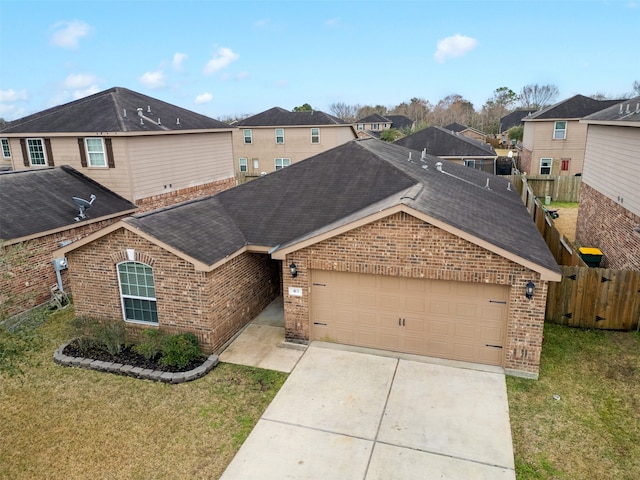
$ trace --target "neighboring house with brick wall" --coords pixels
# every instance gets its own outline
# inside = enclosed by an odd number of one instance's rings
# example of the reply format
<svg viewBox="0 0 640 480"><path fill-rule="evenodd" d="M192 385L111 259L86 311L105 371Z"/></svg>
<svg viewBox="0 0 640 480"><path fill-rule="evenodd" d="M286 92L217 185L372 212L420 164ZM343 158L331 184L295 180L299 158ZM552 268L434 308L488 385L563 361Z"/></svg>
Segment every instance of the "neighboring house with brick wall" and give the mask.
<svg viewBox="0 0 640 480"><path fill-rule="evenodd" d="M374 139L351 141L274 173L206 198L130 217L56 252L67 257L77 314L123 319L132 328L158 327L172 331L193 331L208 351L218 352L239 330L278 295L283 294L286 339L302 342L318 340L501 366L509 373L533 377L538 375L548 282L561 280L560 270L518 195L507 180L454 164L443 165L437 158ZM525 294L528 283L536 288L530 298Z"/></svg>
<svg viewBox="0 0 640 480"><path fill-rule="evenodd" d="M279 107L275 107L233 124L238 127L234 132L235 170L239 177L255 177L265 173L270 173L357 138L353 126L338 118L320 111L308 111L292 112Z"/></svg>
<svg viewBox="0 0 640 480"><path fill-rule="evenodd" d="M584 166L576 233L577 241L583 246L599 248L603 252L602 267L640 271L640 96L585 117L580 123L587 129Z"/></svg>
<svg viewBox="0 0 640 480"><path fill-rule="evenodd" d="M0 317L16 314L41 304L51 299L50 288L58 281L52 260L52 253L66 243L76 241L111 224L120 219L133 213L137 209L132 203L71 168L64 166L12 172L0 174L0 272ZM85 213L86 219L79 218L79 208L72 198L77 197L90 201L91 195L95 195L95 199ZM64 270L61 275L64 291L68 290L69 285Z"/></svg>
<svg viewBox="0 0 640 480"><path fill-rule="evenodd" d="M496 174L496 163L498 156L495 150L490 144L438 126L432 126L397 140L393 143L413 150L424 151L429 155L437 156L450 162L481 170L490 173Z"/></svg>
<svg viewBox="0 0 640 480"><path fill-rule="evenodd" d="M587 125L580 122L583 117L604 109L620 102L622 100L598 100L581 95L576 95L568 99L542 109L524 118L524 128L521 158L521 170L530 175L567 175L571 176L582 173L584 160Z"/></svg>
<svg viewBox="0 0 640 480"><path fill-rule="evenodd" d="M7 140L7 147L13 170L31 170L50 166L69 165L146 210L214 193L236 185L233 171L232 134L233 128L222 122L121 87L117 87L10 122L0 130L0 137Z"/></svg>

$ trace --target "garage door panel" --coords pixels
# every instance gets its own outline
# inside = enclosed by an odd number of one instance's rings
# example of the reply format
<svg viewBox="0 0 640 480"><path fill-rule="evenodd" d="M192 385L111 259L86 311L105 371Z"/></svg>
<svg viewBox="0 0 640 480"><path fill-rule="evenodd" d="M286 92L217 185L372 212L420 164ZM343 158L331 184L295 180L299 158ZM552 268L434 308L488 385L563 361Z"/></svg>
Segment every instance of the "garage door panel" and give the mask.
<svg viewBox="0 0 640 480"><path fill-rule="evenodd" d="M506 327L508 286L435 280L416 279L340 272L322 272L312 271L312 318L311 339L319 339L323 336L331 341L368 347L498 365L502 364L503 352L502 346ZM314 321L326 322L326 327L318 328L313 326Z"/></svg>

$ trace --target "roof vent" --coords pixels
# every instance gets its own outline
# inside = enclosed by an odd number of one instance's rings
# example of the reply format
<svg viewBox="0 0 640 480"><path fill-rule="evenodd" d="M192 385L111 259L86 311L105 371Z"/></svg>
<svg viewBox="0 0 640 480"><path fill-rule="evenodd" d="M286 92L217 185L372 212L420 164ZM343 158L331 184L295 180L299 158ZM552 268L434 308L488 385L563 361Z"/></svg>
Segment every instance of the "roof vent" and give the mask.
<svg viewBox="0 0 640 480"><path fill-rule="evenodd" d="M408 161L412 161L412 152L409 152L409 154Z"/></svg>
<svg viewBox="0 0 640 480"><path fill-rule="evenodd" d="M635 112L636 114L640 114L640 103L636 103L636 108Z"/></svg>
<svg viewBox="0 0 640 480"><path fill-rule="evenodd" d="M143 108L137 108L137 110L138 116L142 117L143 115Z"/></svg>
<svg viewBox="0 0 640 480"><path fill-rule="evenodd" d="M507 191L511 191L511 182L509 182L507 187Z"/></svg>
<svg viewBox="0 0 640 480"><path fill-rule="evenodd" d="M178 117L176 120L176 125L180 125L180 120Z"/></svg>
<svg viewBox="0 0 640 480"><path fill-rule="evenodd" d="M144 125L144 120L141 116L140 121L140 125Z"/></svg>
<svg viewBox="0 0 640 480"><path fill-rule="evenodd" d="M628 103L626 106L626 112L624 113L629 114L630 112L630 106Z"/></svg>
<svg viewBox="0 0 640 480"><path fill-rule="evenodd" d="M437 162L436 165L436 169L441 172L444 170L442 168L443 164L442 162L441 162Z"/></svg>
<svg viewBox="0 0 640 480"><path fill-rule="evenodd" d="M489 185L489 178L487 178L486 184L484 188L488 190L492 190L491 189Z"/></svg>
<svg viewBox="0 0 640 480"><path fill-rule="evenodd" d="M160 125L161 125L161 120L159 117L158 120L157 124Z"/></svg>
<svg viewBox="0 0 640 480"><path fill-rule="evenodd" d="M422 152L421 155L421 159L422 161L426 160L426 147L425 147Z"/></svg>
<svg viewBox="0 0 640 480"><path fill-rule="evenodd" d="M127 118L127 113L126 109L123 109L123 118Z"/></svg>
<svg viewBox="0 0 640 480"><path fill-rule="evenodd" d="M619 110L619 114L623 114L623 108L624 108L623 104L620 104Z"/></svg>
<svg viewBox="0 0 640 480"><path fill-rule="evenodd" d="M147 113L151 113L151 108L149 104L147 108Z"/></svg>

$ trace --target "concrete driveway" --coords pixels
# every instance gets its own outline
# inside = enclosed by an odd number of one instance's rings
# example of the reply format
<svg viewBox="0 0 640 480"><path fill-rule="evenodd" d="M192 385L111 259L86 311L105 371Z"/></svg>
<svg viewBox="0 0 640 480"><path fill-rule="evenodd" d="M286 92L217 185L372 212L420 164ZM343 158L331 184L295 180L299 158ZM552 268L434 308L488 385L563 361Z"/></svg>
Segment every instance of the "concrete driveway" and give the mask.
<svg viewBox="0 0 640 480"><path fill-rule="evenodd" d="M496 370L483 371L389 356L380 356L338 345L313 343L308 348L271 404L222 476L222 480L343 479L384 480L438 479L515 480L514 463L504 374Z"/></svg>

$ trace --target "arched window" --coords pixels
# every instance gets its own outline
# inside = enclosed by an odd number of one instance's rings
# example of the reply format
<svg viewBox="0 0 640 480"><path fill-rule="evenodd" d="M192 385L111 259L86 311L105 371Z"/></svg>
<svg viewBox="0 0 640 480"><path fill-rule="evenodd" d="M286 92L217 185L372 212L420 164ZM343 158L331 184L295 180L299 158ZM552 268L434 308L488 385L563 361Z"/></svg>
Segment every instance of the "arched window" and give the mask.
<svg viewBox="0 0 640 480"><path fill-rule="evenodd" d="M124 321L158 324L154 281L153 276L153 269L148 265L137 262L124 262L117 265Z"/></svg>

